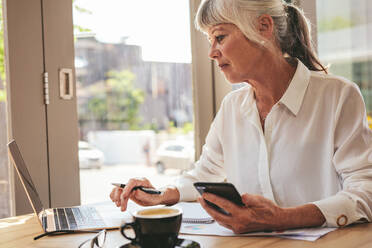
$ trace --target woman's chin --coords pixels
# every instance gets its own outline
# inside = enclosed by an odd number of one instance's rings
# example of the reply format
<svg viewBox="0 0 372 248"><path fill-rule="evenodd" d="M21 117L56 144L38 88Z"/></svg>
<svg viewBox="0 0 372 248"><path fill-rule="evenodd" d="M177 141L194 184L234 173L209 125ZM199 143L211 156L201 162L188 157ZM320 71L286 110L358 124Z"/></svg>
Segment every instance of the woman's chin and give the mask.
<svg viewBox="0 0 372 248"><path fill-rule="evenodd" d="M225 75L224 75L226 80L231 84L236 84L245 82L241 79L238 79L230 77L228 77Z"/></svg>

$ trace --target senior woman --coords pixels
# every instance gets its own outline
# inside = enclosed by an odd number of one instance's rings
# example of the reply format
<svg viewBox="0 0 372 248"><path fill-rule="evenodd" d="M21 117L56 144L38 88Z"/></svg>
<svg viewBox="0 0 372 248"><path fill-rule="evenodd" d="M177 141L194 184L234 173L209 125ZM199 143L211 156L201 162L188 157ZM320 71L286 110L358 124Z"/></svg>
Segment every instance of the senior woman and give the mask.
<svg viewBox="0 0 372 248"><path fill-rule="evenodd" d="M361 221L372 221L372 132L368 128L364 103L358 87L348 80L327 74L326 68L320 63L312 49L309 26L306 18L298 8L278 0L204 0L199 7L196 19L197 27L206 34L211 45L209 55L218 65L227 80L231 83L247 82L246 86L230 93L226 96L210 128L202 153L193 170L183 174L175 185L164 188L162 195L150 195L138 190L132 191L135 186L153 187L147 179L131 179L124 189L114 188L109 197L124 211L129 198L142 205L169 204L197 199L198 195L192 184L197 181L227 181L232 183L242 192L243 208L213 194L203 194L199 201L205 210L219 223L237 233L264 230L280 230L299 227L322 226L342 226ZM225 215L208 206L205 199L229 211L231 215Z"/></svg>

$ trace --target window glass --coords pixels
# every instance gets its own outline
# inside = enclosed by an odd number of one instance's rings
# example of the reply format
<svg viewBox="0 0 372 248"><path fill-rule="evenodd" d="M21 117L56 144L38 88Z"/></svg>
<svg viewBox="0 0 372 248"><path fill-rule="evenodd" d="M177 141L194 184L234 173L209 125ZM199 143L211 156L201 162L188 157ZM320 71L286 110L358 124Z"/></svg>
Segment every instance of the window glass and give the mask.
<svg viewBox="0 0 372 248"><path fill-rule="evenodd" d="M11 213L10 181L9 170L9 163L7 149L8 134L7 133L7 117L6 96L6 92L5 88L6 82L5 83L4 50L3 24L2 11L2 1L0 0L0 200L0 218L10 217Z"/></svg>
<svg viewBox="0 0 372 248"><path fill-rule="evenodd" d="M131 177L147 177L157 188L172 183L176 175L192 166L194 155L185 156L182 148L184 144L194 144L193 106L192 99L189 0L164 0L160 1L142 0L74 0L73 0L75 33L75 60L80 132L79 153L81 193L82 204L108 200L108 195L112 188L111 182L125 183ZM161 148L168 142L177 142L177 153L167 154L163 153Z"/></svg>
<svg viewBox="0 0 372 248"><path fill-rule="evenodd" d="M368 0L317 0L318 51L321 61L326 64L330 65L330 73L345 77L359 85L366 105L367 113L371 129L372 127L372 28L372 1Z"/></svg>

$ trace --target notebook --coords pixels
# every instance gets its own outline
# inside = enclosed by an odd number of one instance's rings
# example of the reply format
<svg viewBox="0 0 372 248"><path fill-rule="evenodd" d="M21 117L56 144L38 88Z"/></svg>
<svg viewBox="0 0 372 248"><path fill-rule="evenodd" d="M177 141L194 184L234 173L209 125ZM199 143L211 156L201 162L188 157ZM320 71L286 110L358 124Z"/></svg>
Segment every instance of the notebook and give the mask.
<svg viewBox="0 0 372 248"><path fill-rule="evenodd" d="M10 156L13 160L13 164L26 192L28 198L33 210L38 217L39 222L44 230L44 232L64 231L85 230L91 230L104 229L119 228L121 223L120 219L103 219L95 207L89 206L79 206L59 208L45 209L44 208L36 188L34 184L15 140L12 140L8 145Z"/></svg>
<svg viewBox="0 0 372 248"><path fill-rule="evenodd" d="M185 224L210 224L214 222L214 220L201 206L198 202L180 202L176 204L173 206L181 208L183 210L182 223Z"/></svg>

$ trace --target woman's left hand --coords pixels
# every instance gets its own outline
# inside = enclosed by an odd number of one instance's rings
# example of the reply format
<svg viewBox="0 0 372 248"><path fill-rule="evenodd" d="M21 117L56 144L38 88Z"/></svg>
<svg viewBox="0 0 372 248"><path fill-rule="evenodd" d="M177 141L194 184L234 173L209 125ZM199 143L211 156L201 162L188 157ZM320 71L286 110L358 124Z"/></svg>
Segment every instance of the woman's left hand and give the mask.
<svg viewBox="0 0 372 248"><path fill-rule="evenodd" d="M279 230L285 227L283 225L285 222L284 209L276 205L271 201L259 195L242 194L242 201L245 206L239 206L226 199L210 193L204 193L202 197L199 198L199 201L202 206L219 224L234 231L234 233L242 233L254 231L260 231ZM219 212L205 202L204 199L209 201L217 205L230 213L230 215L226 215Z"/></svg>

